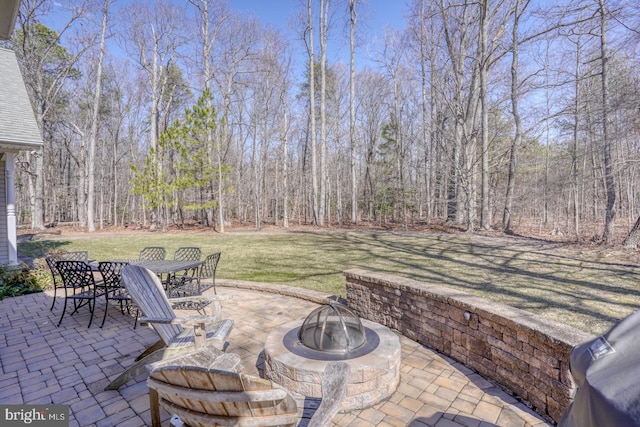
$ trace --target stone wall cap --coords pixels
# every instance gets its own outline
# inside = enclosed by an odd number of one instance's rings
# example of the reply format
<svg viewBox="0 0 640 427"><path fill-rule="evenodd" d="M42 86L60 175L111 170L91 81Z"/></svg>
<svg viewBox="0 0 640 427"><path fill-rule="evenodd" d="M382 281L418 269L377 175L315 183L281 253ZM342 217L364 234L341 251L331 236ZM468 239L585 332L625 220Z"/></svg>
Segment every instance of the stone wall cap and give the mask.
<svg viewBox="0 0 640 427"><path fill-rule="evenodd" d="M489 319L504 326L517 325L521 329L526 330L555 347L564 344L572 347L584 342L591 340L595 337L588 333L523 310L500 303L491 301L482 297L444 286L415 280L386 273L374 272L361 269L350 269L343 272L346 278L400 289L404 287L413 289L419 295L425 295L468 311Z"/></svg>

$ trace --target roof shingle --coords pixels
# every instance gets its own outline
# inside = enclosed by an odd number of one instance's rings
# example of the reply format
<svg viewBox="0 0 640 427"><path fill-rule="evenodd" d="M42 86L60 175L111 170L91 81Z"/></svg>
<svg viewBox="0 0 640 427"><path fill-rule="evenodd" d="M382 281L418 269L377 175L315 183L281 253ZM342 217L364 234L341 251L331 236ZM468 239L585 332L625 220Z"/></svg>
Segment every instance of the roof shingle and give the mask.
<svg viewBox="0 0 640 427"><path fill-rule="evenodd" d="M15 53L11 50L0 48L0 148L28 149L41 147L42 139L19 67Z"/></svg>

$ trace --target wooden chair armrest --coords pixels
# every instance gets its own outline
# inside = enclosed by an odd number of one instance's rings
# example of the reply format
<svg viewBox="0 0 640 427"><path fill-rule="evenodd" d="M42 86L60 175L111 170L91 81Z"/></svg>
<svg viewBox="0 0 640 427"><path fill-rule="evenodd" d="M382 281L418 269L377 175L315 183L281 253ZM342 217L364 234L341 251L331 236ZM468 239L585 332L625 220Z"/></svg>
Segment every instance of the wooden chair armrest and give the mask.
<svg viewBox="0 0 640 427"><path fill-rule="evenodd" d="M218 317L221 317L221 305L220 301L230 299L232 296L209 296L195 295L185 297L173 298L169 299L169 303L173 305L186 302L207 302L211 303L210 313L206 313L206 310L202 309L203 315L210 315Z"/></svg>
<svg viewBox="0 0 640 427"><path fill-rule="evenodd" d="M336 361L328 363L323 373L321 382L322 396L322 402L310 420L307 427L321 427L329 425L332 418L340 409L343 400L346 394L346 390L350 371L350 366L345 362Z"/></svg>
<svg viewBox="0 0 640 427"><path fill-rule="evenodd" d="M207 296L200 295L191 296L174 298L169 298L168 300L170 304L174 304L183 302L200 301L216 301L227 300L232 298L232 296L223 295Z"/></svg>
<svg viewBox="0 0 640 427"><path fill-rule="evenodd" d="M156 323L165 324L175 324L180 325L184 327L192 327L197 325L213 323L220 320L219 316L211 315L205 316L197 315L192 316L187 316L177 317L172 319L166 318L143 317L139 318L140 322Z"/></svg>

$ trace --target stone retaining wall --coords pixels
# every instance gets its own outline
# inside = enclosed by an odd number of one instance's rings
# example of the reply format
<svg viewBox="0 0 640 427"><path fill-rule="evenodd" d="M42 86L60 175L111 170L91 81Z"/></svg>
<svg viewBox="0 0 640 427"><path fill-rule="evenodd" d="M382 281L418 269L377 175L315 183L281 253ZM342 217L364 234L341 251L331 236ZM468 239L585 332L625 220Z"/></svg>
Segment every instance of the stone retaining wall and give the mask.
<svg viewBox="0 0 640 427"><path fill-rule="evenodd" d="M553 322L530 313L449 288L385 274L375 273L363 270L347 270L346 275L347 300L349 307L361 317L397 330L405 336L449 356L508 389L521 399L531 404L537 412L557 422L570 402L574 388L568 365L570 351L575 345L594 338L587 333Z"/></svg>

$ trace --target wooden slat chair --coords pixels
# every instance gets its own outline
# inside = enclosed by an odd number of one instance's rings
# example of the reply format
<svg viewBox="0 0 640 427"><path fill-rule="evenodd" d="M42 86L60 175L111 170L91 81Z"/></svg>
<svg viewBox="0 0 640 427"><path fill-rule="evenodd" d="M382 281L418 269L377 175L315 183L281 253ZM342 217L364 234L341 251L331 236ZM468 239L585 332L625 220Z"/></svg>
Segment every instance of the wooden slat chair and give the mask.
<svg viewBox="0 0 640 427"><path fill-rule="evenodd" d="M135 265L124 266L121 272L121 280L134 302L144 315L139 321L151 323L154 329L160 335L160 340L148 348L137 358L135 363L110 383L104 390L116 390L128 381L145 372L145 365L191 350L205 346L214 346L222 350L234 324L233 320L229 319L220 320L220 300L229 299L223 296L198 296L183 298L168 299L159 278L151 271L143 267ZM179 303L191 301L210 301L213 308L213 314L177 317L172 307L172 303Z"/></svg>
<svg viewBox="0 0 640 427"><path fill-rule="evenodd" d="M289 392L279 385L259 377L236 372L240 359L236 354L224 354L205 348L194 352L148 366L150 373L147 383L150 391L150 403L153 427L160 426L159 406L180 419L182 422L191 427L201 427L218 425L227 426L296 426L303 415L303 409ZM323 401L310 419L308 426L319 427L328 425L333 417L339 410L346 391L346 386L349 373L349 365L344 362L330 362L324 372L322 380Z"/></svg>

